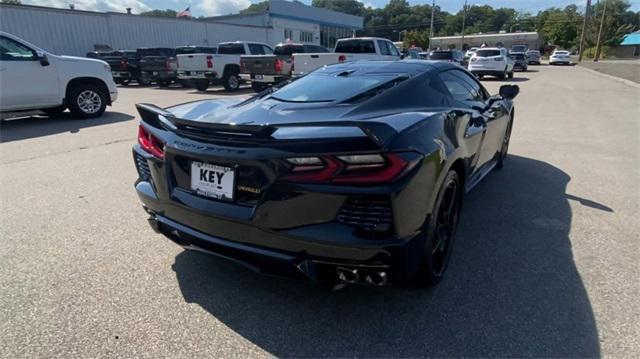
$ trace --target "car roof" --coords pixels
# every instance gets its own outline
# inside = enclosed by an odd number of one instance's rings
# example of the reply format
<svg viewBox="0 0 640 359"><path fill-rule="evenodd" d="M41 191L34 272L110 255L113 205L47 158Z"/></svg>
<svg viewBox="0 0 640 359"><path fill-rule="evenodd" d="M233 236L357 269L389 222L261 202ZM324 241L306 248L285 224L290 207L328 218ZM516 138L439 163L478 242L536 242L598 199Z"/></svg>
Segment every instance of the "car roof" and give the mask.
<svg viewBox="0 0 640 359"><path fill-rule="evenodd" d="M485 47L481 48L476 49L478 50L500 50L503 48L493 47Z"/></svg>

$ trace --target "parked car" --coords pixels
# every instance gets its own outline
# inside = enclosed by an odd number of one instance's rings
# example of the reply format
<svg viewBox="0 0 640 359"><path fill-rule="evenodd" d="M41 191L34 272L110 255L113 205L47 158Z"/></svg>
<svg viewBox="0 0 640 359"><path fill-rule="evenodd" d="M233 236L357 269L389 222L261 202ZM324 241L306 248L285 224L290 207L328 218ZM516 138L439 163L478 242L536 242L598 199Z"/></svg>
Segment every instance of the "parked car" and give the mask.
<svg viewBox="0 0 640 359"><path fill-rule="evenodd" d="M140 72L139 61L137 51L133 50L119 50L102 54L100 59L106 62L110 65L115 83L126 86L132 81L138 82L140 77Z"/></svg>
<svg viewBox="0 0 640 359"><path fill-rule="evenodd" d="M570 56L570 52L565 50L555 50L552 54L549 59L549 65L565 64L567 65L571 64Z"/></svg>
<svg viewBox="0 0 640 359"><path fill-rule="evenodd" d="M454 63L466 68L466 64L465 60L464 55L462 51L456 50L435 50L429 52L427 58L428 60L437 61L444 61Z"/></svg>
<svg viewBox="0 0 640 359"><path fill-rule="evenodd" d="M465 58L467 61L468 62L469 60L478 49L477 47L473 47L469 49L468 49L465 54Z"/></svg>
<svg viewBox="0 0 640 359"><path fill-rule="evenodd" d="M420 59L420 53L424 52L424 50L420 47L415 46L411 46L410 48L404 50L403 53L403 59L408 59L406 60L413 59Z"/></svg>
<svg viewBox="0 0 640 359"><path fill-rule="evenodd" d="M515 71L517 69L524 72L528 71L528 63L527 58L525 53L511 53L510 52L509 57L514 63L513 67Z"/></svg>
<svg viewBox="0 0 640 359"><path fill-rule="evenodd" d="M330 287L353 283L376 285L414 283L426 286L436 285L444 275L452 252L464 194L493 169L505 166L515 112L513 101L519 90L515 85L503 85L499 95L491 96L478 80L467 71L452 63L416 61L358 61L326 66L283 86L265 91L249 99L207 99L162 109L151 105L137 105L141 118L133 154L139 177L134 185L153 229L185 248L223 256L244 263L262 273L314 281Z"/></svg>
<svg viewBox="0 0 640 359"><path fill-rule="evenodd" d="M526 53L527 60L528 64L532 64L539 65L541 64L541 56L540 51L536 50L528 50Z"/></svg>
<svg viewBox="0 0 640 359"><path fill-rule="evenodd" d="M167 87L173 82L177 80L177 72L171 62L175 60L176 52L176 48L165 48L159 47L157 48L141 48L137 49L137 55L139 59L140 73L139 84L147 86L154 82L163 87Z"/></svg>
<svg viewBox="0 0 640 359"><path fill-rule="evenodd" d="M240 57L241 78L251 82L254 91L259 92L264 90L268 87L290 79L292 75L292 71L294 67L293 58L293 53L328 53L329 51L322 46L309 44L283 43L285 44L278 44L270 55L244 55Z"/></svg>
<svg viewBox="0 0 640 359"><path fill-rule="evenodd" d="M347 38L338 40L333 53L297 54L293 54L295 66L293 73L294 76L299 76L307 74L325 65L358 60L399 60L401 57L400 53L393 43L387 39L381 38L363 37L361 38Z"/></svg>
<svg viewBox="0 0 640 359"><path fill-rule="evenodd" d="M510 48L510 53L525 53L529 50L528 45L522 44L518 44L516 45L512 45L511 50Z"/></svg>
<svg viewBox="0 0 640 359"><path fill-rule="evenodd" d="M480 78L487 75L497 77L501 79L509 78L513 78L513 72L514 62L508 57L506 48L479 48L470 60L468 67L469 71Z"/></svg>
<svg viewBox="0 0 640 359"><path fill-rule="evenodd" d="M91 118L101 116L107 107L117 100L117 90L108 64L101 60L77 57L55 55L8 33L0 32L0 67L2 83L0 93L0 112L14 112L32 110L41 110L49 114L57 114L69 109L74 116L82 118Z"/></svg>
<svg viewBox="0 0 640 359"><path fill-rule="evenodd" d="M178 77L182 80L188 81L200 91L205 91L210 85L221 83L227 91L234 91L239 89L241 82L240 75L240 57L243 55L258 55L273 54L273 49L265 43L237 41L235 42L226 42L218 44L217 50L217 54L205 53L198 53L186 55L178 55Z"/></svg>

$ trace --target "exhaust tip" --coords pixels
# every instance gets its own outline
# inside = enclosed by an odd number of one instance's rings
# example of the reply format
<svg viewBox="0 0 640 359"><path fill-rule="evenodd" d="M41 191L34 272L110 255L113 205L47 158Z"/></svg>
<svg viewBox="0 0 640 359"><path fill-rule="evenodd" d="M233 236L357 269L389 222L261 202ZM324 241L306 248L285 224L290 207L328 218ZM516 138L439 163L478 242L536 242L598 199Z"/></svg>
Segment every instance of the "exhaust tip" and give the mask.
<svg viewBox="0 0 640 359"><path fill-rule="evenodd" d="M336 269L337 275L338 280L345 283L353 284L359 281L359 277L360 277L357 269L353 269L341 267L337 267Z"/></svg>
<svg viewBox="0 0 640 359"><path fill-rule="evenodd" d="M365 281L369 284L377 286L383 286L387 284L388 280L388 278L386 272L382 271L373 271L368 273L365 277Z"/></svg>

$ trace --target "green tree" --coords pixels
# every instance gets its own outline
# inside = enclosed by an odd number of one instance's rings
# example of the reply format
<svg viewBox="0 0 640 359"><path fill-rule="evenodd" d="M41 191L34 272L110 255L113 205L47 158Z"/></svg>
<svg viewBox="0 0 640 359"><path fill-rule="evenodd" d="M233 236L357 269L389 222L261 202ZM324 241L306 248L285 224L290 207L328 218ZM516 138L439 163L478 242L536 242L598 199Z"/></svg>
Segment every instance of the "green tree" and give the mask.
<svg viewBox="0 0 640 359"><path fill-rule="evenodd" d="M163 17L176 18L177 14L178 13L174 10L170 9L163 10L159 10L155 9L157 10L153 10L140 13L140 15Z"/></svg>
<svg viewBox="0 0 640 359"><path fill-rule="evenodd" d="M239 11L239 13L243 14L254 13L258 13L266 11L268 7L268 1L261 1L263 2L254 3L250 5L245 9Z"/></svg>
<svg viewBox="0 0 640 359"><path fill-rule="evenodd" d="M21 5L21 1L19 0L1 0L0 3L4 4L17 5Z"/></svg>
<svg viewBox="0 0 640 359"><path fill-rule="evenodd" d="M422 31L415 30L413 31L408 31L404 36L404 44L405 48L409 48L413 46L420 47L424 49L429 49L429 37L428 30Z"/></svg>
<svg viewBox="0 0 640 359"><path fill-rule="evenodd" d="M312 7L324 8L340 12L358 16L364 16L364 4L356 0L312 0Z"/></svg>

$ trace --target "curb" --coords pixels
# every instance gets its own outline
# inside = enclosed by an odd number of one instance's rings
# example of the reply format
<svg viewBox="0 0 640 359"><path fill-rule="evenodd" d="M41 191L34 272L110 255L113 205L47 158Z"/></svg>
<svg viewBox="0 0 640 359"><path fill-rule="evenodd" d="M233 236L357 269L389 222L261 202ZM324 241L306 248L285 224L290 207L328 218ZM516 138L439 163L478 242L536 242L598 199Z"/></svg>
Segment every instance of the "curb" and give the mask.
<svg viewBox="0 0 640 359"><path fill-rule="evenodd" d="M611 79L622 83L631 87L638 88L640 89L640 83L638 83L622 78L607 74L591 69L581 66L580 66L578 62L575 67L579 68L583 70L597 75L603 77Z"/></svg>

